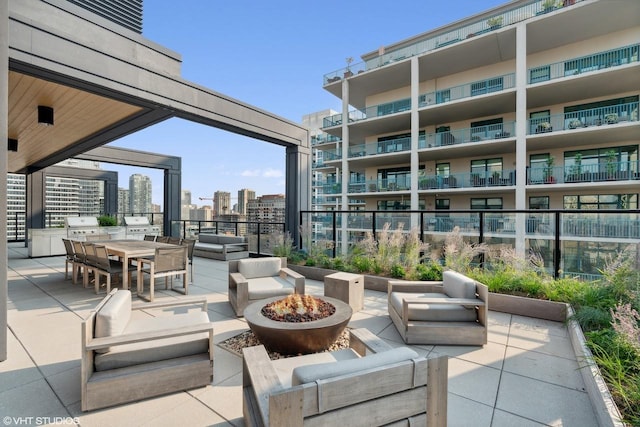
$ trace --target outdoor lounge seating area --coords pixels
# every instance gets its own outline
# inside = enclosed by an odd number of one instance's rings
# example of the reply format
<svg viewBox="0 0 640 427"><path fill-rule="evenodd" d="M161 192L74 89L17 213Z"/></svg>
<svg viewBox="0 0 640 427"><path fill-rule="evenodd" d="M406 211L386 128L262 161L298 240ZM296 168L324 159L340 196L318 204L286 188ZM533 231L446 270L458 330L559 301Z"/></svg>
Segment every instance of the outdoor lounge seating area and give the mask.
<svg viewBox="0 0 640 427"><path fill-rule="evenodd" d="M134 401L84 412L81 403L81 325L106 297L94 294L93 289L74 286L70 278L65 279L65 256L28 259L26 248L11 244L9 254L8 360L0 364L0 412L7 416L22 417L75 417L81 426L118 425L190 425L243 426L243 357L229 348L224 342L248 330L246 320L237 317L228 300L228 263L199 257L194 257L195 273L187 296L158 287L156 294L156 303L178 303L195 298L207 299L206 311L213 326L213 380L205 385L154 397L140 397ZM348 326L352 330L364 328L376 337L375 341L394 348L406 347L428 361L444 355L448 360L447 424L451 426L571 425L597 426L597 419L580 374L580 364L570 342L567 327L562 323L491 311L490 306L487 316L487 344L480 346L419 345L405 344L387 312L387 293L364 289L364 309L354 313ZM134 299L131 314L130 322L164 317L168 319L188 313L200 312L203 306L155 308L149 303ZM324 290L322 282L306 279L305 293L321 296ZM134 393L138 386L131 386L129 392Z"/></svg>

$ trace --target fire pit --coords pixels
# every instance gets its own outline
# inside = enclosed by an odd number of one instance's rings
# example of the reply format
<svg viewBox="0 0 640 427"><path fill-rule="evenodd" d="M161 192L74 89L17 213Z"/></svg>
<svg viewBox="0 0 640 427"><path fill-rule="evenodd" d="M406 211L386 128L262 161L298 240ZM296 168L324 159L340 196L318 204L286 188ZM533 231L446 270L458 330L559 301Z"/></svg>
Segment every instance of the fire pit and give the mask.
<svg viewBox="0 0 640 427"><path fill-rule="evenodd" d="M254 302L245 308L244 316L251 329L265 347L269 350L284 354L303 354L317 352L325 350L339 337L351 318L352 310L349 305L337 299L328 297L314 297L316 304L312 309L307 306L304 310L300 301L286 303L282 306L296 307L292 310L300 314L296 316L291 312L281 308L271 310L264 308L277 301L283 300L283 297L274 297Z"/></svg>

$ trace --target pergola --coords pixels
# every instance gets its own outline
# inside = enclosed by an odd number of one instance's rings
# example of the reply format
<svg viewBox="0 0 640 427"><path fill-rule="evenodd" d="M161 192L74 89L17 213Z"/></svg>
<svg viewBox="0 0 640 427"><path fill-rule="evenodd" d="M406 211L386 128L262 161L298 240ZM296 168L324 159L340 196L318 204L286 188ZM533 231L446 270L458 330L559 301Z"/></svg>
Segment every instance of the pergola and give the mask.
<svg viewBox="0 0 640 427"><path fill-rule="evenodd" d="M173 117L185 119L283 146L286 150L286 229L297 239L299 222L297 212L310 209L310 146L307 128L255 107L183 79L180 73L180 55L112 22L63 0L20 0L0 3L0 58L5 65L0 68L0 136L17 142L17 151L5 151L0 162L0 176L6 177L6 173L24 173L28 177L62 160L88 152L124 136ZM7 359L7 248L5 244L0 250L1 275L0 280L0 361ZM51 107L55 123L51 126L39 125L38 106ZM179 209L168 208L163 223L168 224L179 215ZM7 204L6 185L0 189L0 203ZM0 232L6 236L6 223L0 221ZM169 186L180 186L179 177Z"/></svg>

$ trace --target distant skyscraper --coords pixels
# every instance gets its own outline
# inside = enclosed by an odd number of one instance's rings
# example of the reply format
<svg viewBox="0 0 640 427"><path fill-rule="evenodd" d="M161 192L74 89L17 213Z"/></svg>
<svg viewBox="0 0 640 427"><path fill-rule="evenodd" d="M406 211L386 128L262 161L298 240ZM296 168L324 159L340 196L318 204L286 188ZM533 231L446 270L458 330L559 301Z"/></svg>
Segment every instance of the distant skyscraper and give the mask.
<svg viewBox="0 0 640 427"><path fill-rule="evenodd" d="M187 220L191 219L190 214L191 209L193 209L196 207L192 203L192 194L190 190L181 190L181 220Z"/></svg>
<svg viewBox="0 0 640 427"><path fill-rule="evenodd" d="M255 191L248 189L240 189L238 192L237 213L244 215L248 214L247 213L247 209L249 200L254 200L256 197Z"/></svg>
<svg viewBox="0 0 640 427"><path fill-rule="evenodd" d="M130 208L129 189L121 188L121 186L118 190L118 213L122 215L128 213Z"/></svg>
<svg viewBox="0 0 640 427"><path fill-rule="evenodd" d="M221 191L216 191L214 194L215 216L224 215L230 213L231 209L231 197L229 192Z"/></svg>
<svg viewBox="0 0 640 427"><path fill-rule="evenodd" d="M284 195L280 194L274 195L264 195L252 200L248 202L248 211L247 218L249 222L272 223L284 223L285 219L285 214L286 200ZM280 231L284 228L279 224L273 224L269 225L261 226L261 234L269 234L276 231Z"/></svg>
<svg viewBox="0 0 640 427"><path fill-rule="evenodd" d="M130 213L135 214L147 213L151 212L152 206L152 185L150 177L139 174L134 174L130 176L129 183Z"/></svg>

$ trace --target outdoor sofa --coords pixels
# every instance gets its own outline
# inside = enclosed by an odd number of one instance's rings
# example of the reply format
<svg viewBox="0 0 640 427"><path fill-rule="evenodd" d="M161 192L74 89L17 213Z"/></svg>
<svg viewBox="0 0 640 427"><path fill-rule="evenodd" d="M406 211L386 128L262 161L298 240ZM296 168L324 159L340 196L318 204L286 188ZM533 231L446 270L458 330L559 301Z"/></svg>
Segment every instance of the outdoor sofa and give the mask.
<svg viewBox="0 0 640 427"><path fill-rule="evenodd" d="M214 234L206 233L200 233L194 247L193 254L195 256L225 261L245 258L249 257L248 245L246 237Z"/></svg>

